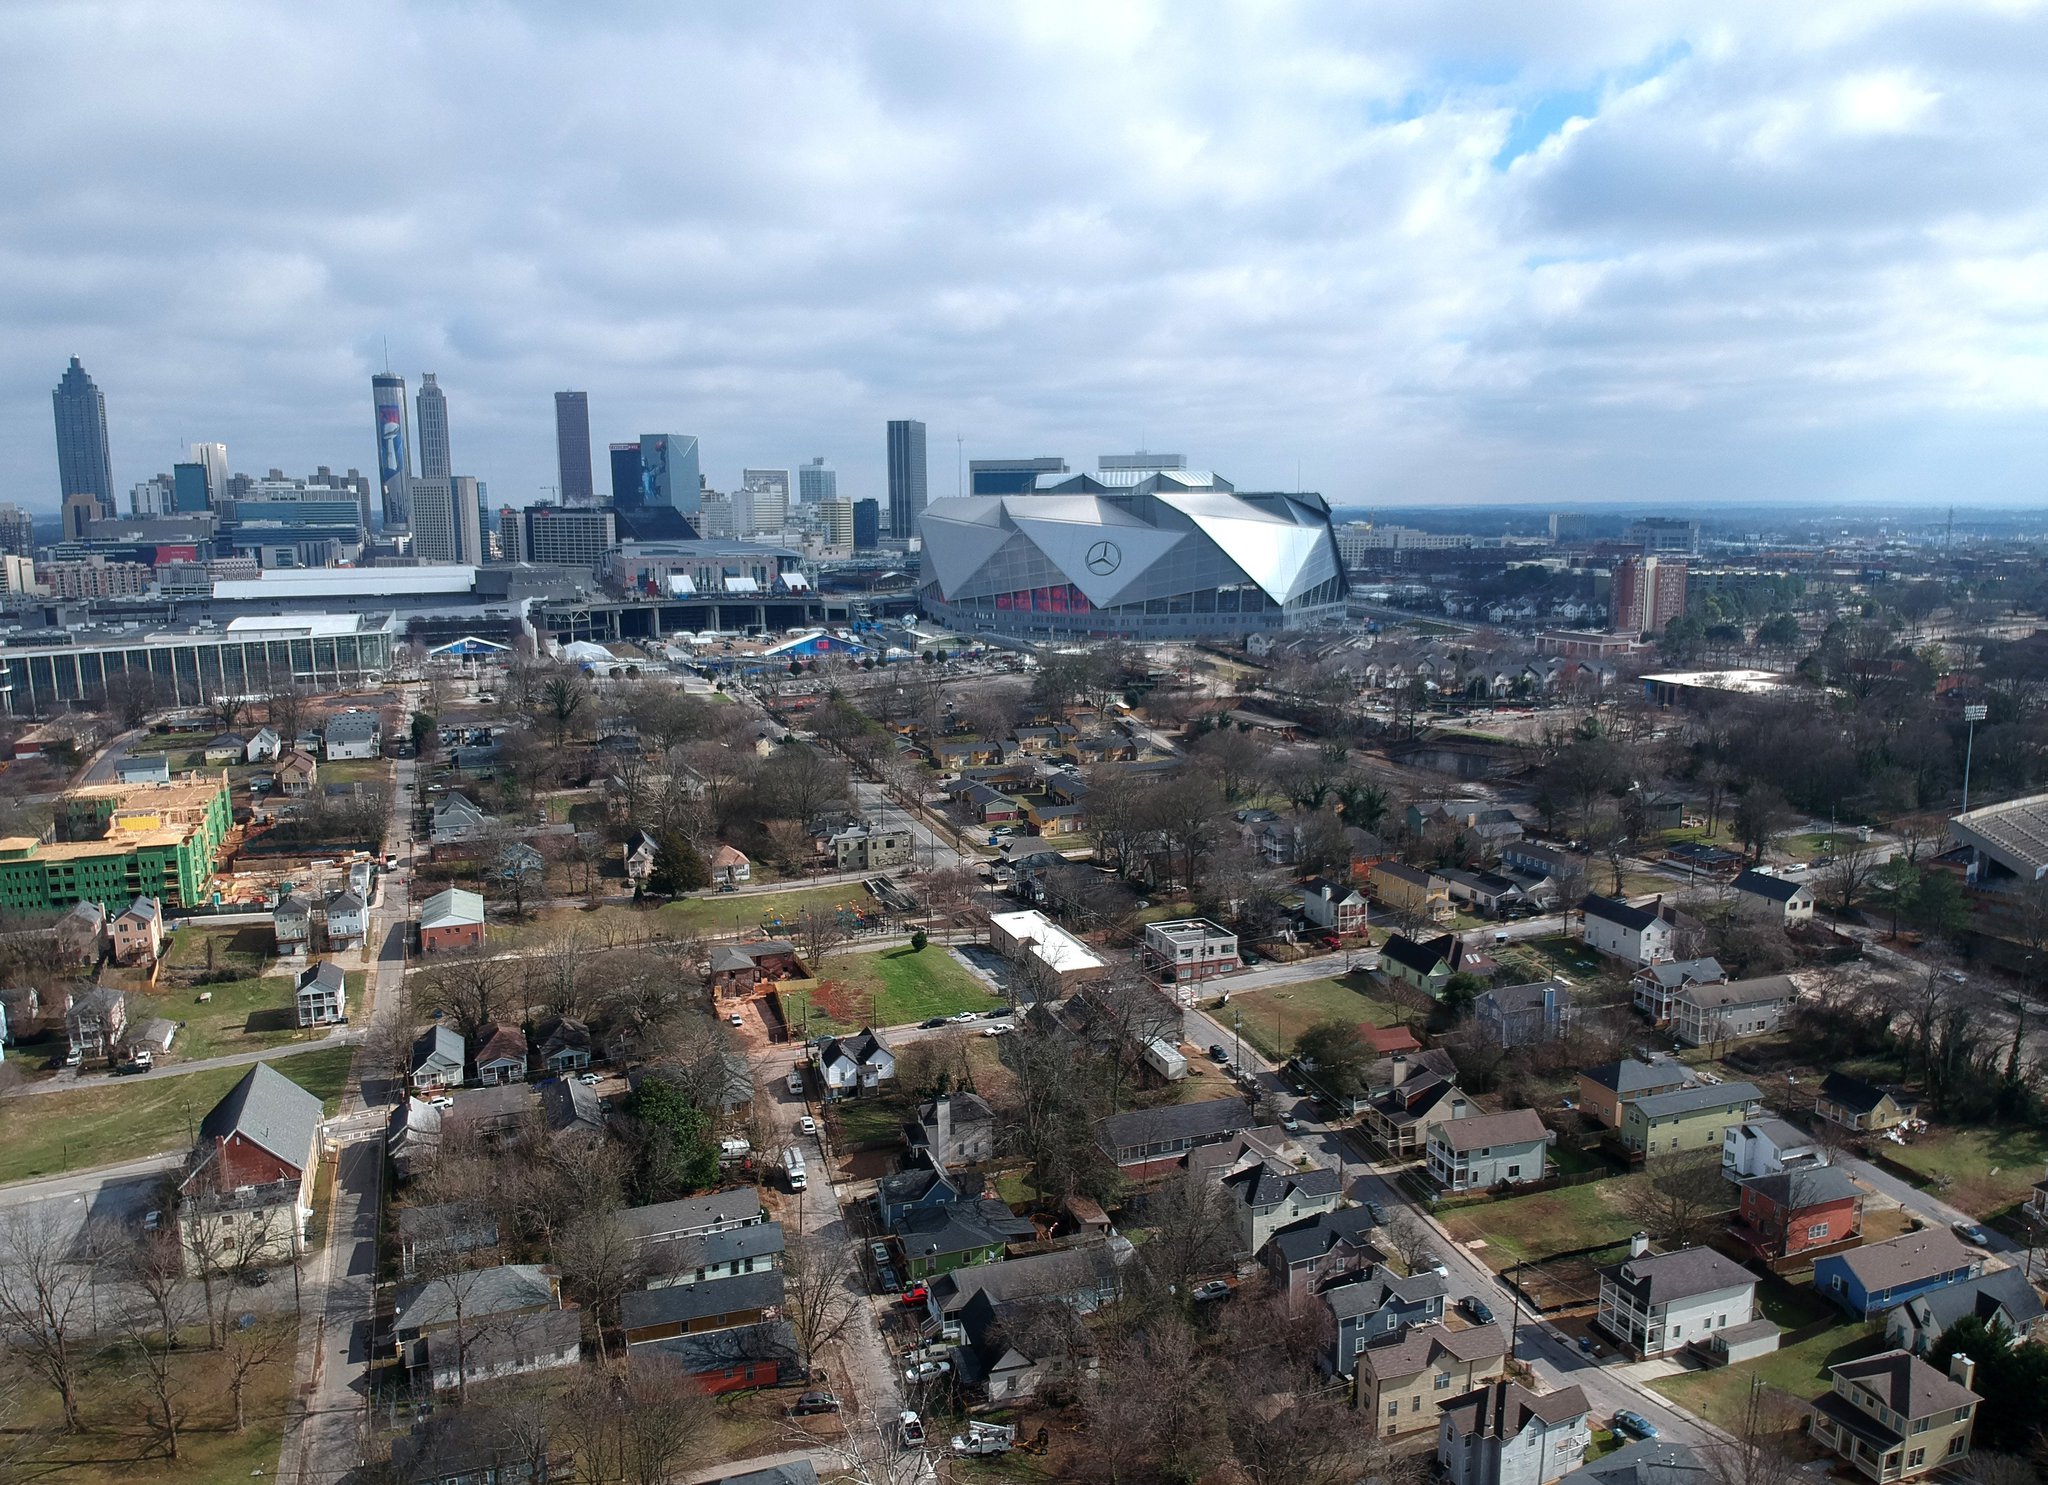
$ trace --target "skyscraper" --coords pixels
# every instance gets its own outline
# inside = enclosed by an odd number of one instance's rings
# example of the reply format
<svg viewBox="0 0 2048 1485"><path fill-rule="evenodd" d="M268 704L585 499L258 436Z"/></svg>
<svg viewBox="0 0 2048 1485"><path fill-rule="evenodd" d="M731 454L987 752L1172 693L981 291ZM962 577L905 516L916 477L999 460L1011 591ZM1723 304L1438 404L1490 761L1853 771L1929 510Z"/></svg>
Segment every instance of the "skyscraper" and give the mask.
<svg viewBox="0 0 2048 1485"><path fill-rule="evenodd" d="M487 553L484 541L486 494L475 477L455 476L451 478L453 514L456 533L456 562L479 566L484 565Z"/></svg>
<svg viewBox="0 0 2048 1485"><path fill-rule="evenodd" d="M1610 601L1610 631L1623 634L1661 633L1668 621L1686 613L1688 568L1685 562L1646 556L1621 559L1613 568Z"/></svg>
<svg viewBox="0 0 2048 1485"><path fill-rule="evenodd" d="M191 461L202 465L206 472L209 506L215 506L225 499L229 476L227 447L224 443L202 442L191 445Z"/></svg>
<svg viewBox="0 0 2048 1485"><path fill-rule="evenodd" d="M95 497L103 514L113 515L113 487L104 396L74 356L53 393L61 497L87 493Z"/></svg>
<svg viewBox="0 0 2048 1485"><path fill-rule="evenodd" d="M172 484L176 514L203 513L210 509L208 481L205 465L195 462L181 462L173 465Z"/></svg>
<svg viewBox="0 0 2048 1485"><path fill-rule="evenodd" d="M1067 463L1060 457L969 460L969 494L976 495L1026 494L1033 492L1040 474L1064 474L1069 472Z"/></svg>
<svg viewBox="0 0 2048 1485"><path fill-rule="evenodd" d="M836 496L836 471L826 466L823 456L817 456L808 464L800 466L798 470L800 504L807 506Z"/></svg>
<svg viewBox="0 0 2048 1485"><path fill-rule="evenodd" d="M742 473L742 488L746 490L779 492L786 508L792 489L791 471L785 469L758 468L743 468Z"/></svg>
<svg viewBox="0 0 2048 1485"><path fill-rule="evenodd" d="M927 499L926 425L916 420L891 420L887 425L888 493L891 536L904 541L916 534L918 516L924 509Z"/></svg>
<svg viewBox="0 0 2048 1485"><path fill-rule="evenodd" d="M475 479L465 477L446 479L422 477L412 483L412 533L414 554L425 563L478 563L480 542Z"/></svg>
<svg viewBox="0 0 2048 1485"><path fill-rule="evenodd" d="M594 503L594 494L587 392L564 391L555 393L558 455L559 501L565 505L586 505Z"/></svg>
<svg viewBox="0 0 2048 1485"><path fill-rule="evenodd" d="M609 449L613 505L620 509L637 508L641 503L641 452L639 442L610 444Z"/></svg>
<svg viewBox="0 0 2048 1485"><path fill-rule="evenodd" d="M0 553L33 558L35 547L33 517L31 513L11 503L0 504Z"/></svg>
<svg viewBox="0 0 2048 1485"><path fill-rule="evenodd" d="M869 498L853 501L853 547L855 551L872 551L878 547L880 530L880 509L877 500Z"/></svg>
<svg viewBox="0 0 2048 1485"><path fill-rule="evenodd" d="M403 378L387 372L373 375L372 382L383 522L386 528L406 529L410 516L410 435Z"/></svg>
<svg viewBox="0 0 2048 1485"><path fill-rule="evenodd" d="M688 435L643 434L640 439L640 505L667 507L687 517L696 515L700 511L702 487L698 438Z"/></svg>
<svg viewBox="0 0 2048 1485"><path fill-rule="evenodd" d="M425 479L447 480L453 478L446 397L438 386L435 373L424 373L417 397L420 476Z"/></svg>
<svg viewBox="0 0 2048 1485"><path fill-rule="evenodd" d="M818 528L827 547L837 550L851 550L854 545L854 518L853 503L845 498L834 497L817 503L814 507L818 521Z"/></svg>

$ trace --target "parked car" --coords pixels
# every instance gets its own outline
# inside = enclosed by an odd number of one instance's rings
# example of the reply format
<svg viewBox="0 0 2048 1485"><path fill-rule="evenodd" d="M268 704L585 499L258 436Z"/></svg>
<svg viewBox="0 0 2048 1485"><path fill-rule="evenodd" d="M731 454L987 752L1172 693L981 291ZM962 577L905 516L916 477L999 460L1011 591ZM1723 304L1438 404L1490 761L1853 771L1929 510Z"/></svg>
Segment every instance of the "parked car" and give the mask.
<svg viewBox="0 0 2048 1485"><path fill-rule="evenodd" d="M870 1244L869 1253L871 1260L878 1268L889 1264L891 1260L890 1249L885 1242L877 1241Z"/></svg>
<svg viewBox="0 0 2048 1485"><path fill-rule="evenodd" d="M817 1131L817 1125L814 1117L807 1114L800 1117L796 1122L797 1131L801 1134L807 1136L815 1135Z"/></svg>
<svg viewBox="0 0 2048 1485"><path fill-rule="evenodd" d="M1227 1298L1231 1292L1231 1287L1226 1281L1212 1280L1197 1286L1191 1291L1191 1299L1198 1303L1215 1301Z"/></svg>
<svg viewBox="0 0 2048 1485"><path fill-rule="evenodd" d="M899 1287L899 1279L892 1265L884 1264L877 1266L877 1293L887 1293L896 1291Z"/></svg>
<svg viewBox="0 0 2048 1485"><path fill-rule="evenodd" d="M1242 964L1247 967L1256 967L1263 962L1259 955L1249 950L1241 950L1240 959Z"/></svg>
<svg viewBox="0 0 2048 1485"><path fill-rule="evenodd" d="M926 1285L920 1282L901 1292L900 1299L901 1303L906 1306L912 1306L924 1303L928 1297L928 1291Z"/></svg>
<svg viewBox="0 0 2048 1485"><path fill-rule="evenodd" d="M1612 1423L1613 1429L1639 1439L1648 1440L1658 1438L1658 1428L1647 1419L1632 1410L1619 1410L1613 1416Z"/></svg>
<svg viewBox="0 0 2048 1485"><path fill-rule="evenodd" d="M739 1010L735 1009L729 1015L728 1019L730 1024L735 1027L742 1027L744 1024L744 1019L742 1014Z"/></svg>
<svg viewBox="0 0 2048 1485"><path fill-rule="evenodd" d="M1229 1054L1226 1048L1219 1044L1211 1044L1208 1050L1209 1057L1218 1064L1226 1064L1229 1060Z"/></svg>
<svg viewBox="0 0 2048 1485"><path fill-rule="evenodd" d="M915 1384L930 1381L949 1373L952 1369L950 1361L937 1360L919 1362L907 1368L904 1373L905 1382Z"/></svg>
<svg viewBox="0 0 2048 1485"><path fill-rule="evenodd" d="M1435 1255L1423 1254L1415 1266L1414 1273L1432 1273L1440 1277L1448 1277L1448 1270L1443 1260Z"/></svg>
<svg viewBox="0 0 2048 1485"><path fill-rule="evenodd" d="M1283 1113L1279 1119L1280 1127L1289 1132L1298 1132L1301 1127L1300 1121L1291 1113Z"/></svg>
<svg viewBox="0 0 2048 1485"><path fill-rule="evenodd" d="M987 1018L992 1019L1004 1018L1014 1014L1009 1006L1002 1006L983 1013Z"/></svg>
<svg viewBox="0 0 2048 1485"><path fill-rule="evenodd" d="M433 1096L429 1101L431 1107L441 1110L446 1110L454 1107L454 1099L450 1095L443 1094Z"/></svg>
<svg viewBox="0 0 2048 1485"><path fill-rule="evenodd" d="M939 1016L929 1018L919 1024L922 1029L936 1029L941 1028L949 1024L949 1018Z"/></svg>
<svg viewBox="0 0 2048 1485"><path fill-rule="evenodd" d="M159 1209L152 1209L146 1213L143 1219L143 1229L147 1232L156 1232L162 1230L163 1220L163 1212Z"/></svg>
<svg viewBox="0 0 2048 1485"><path fill-rule="evenodd" d="M243 1282L251 1287L262 1287L268 1284L271 1276L267 1268L257 1267L246 1271L243 1275Z"/></svg>
<svg viewBox="0 0 2048 1485"><path fill-rule="evenodd" d="M1377 1201L1369 1200L1363 1203L1364 1210L1376 1226L1385 1226L1389 1220L1387 1212L1383 1205Z"/></svg>
<svg viewBox="0 0 2048 1485"><path fill-rule="evenodd" d="M1485 1325L1493 1323L1494 1315L1489 1306L1476 1295L1469 1295L1462 1298L1458 1303L1459 1310L1476 1325Z"/></svg>
<svg viewBox="0 0 2048 1485"><path fill-rule="evenodd" d="M601 1076L593 1072L584 1072L577 1077L578 1082L586 1086L594 1087L600 1085L602 1081Z"/></svg>
<svg viewBox="0 0 2048 1485"><path fill-rule="evenodd" d="M969 1011L963 1011L954 1015L947 1019L955 1023L961 1023L970 1022L977 1019L976 1013Z"/></svg>
<svg viewBox="0 0 2048 1485"><path fill-rule="evenodd" d="M1013 1025L1005 1024L985 1027L981 1034L984 1038L993 1038L1007 1035L1015 1029Z"/></svg>
<svg viewBox="0 0 2048 1485"><path fill-rule="evenodd" d="M1963 1242L1980 1247L1989 1247L1989 1237L1985 1230L1976 1224L1968 1221L1957 1221L1952 1226L1952 1230Z"/></svg>
<svg viewBox="0 0 2048 1485"><path fill-rule="evenodd" d="M817 1414L838 1413L842 1405L835 1394L823 1391L808 1391L801 1394L789 1410L792 1415L799 1416Z"/></svg>
<svg viewBox="0 0 2048 1485"><path fill-rule="evenodd" d="M897 1428L900 1445L905 1448L913 1448L923 1445L926 1440L926 1432L918 1413L905 1409L898 1415Z"/></svg>

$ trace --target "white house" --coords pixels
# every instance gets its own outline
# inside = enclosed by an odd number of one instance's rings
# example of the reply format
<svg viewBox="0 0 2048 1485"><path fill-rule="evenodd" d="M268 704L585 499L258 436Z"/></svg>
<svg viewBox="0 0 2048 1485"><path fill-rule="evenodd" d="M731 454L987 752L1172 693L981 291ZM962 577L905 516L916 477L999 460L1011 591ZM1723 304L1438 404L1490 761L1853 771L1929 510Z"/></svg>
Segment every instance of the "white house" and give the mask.
<svg viewBox="0 0 2048 1485"><path fill-rule="evenodd" d="M1427 1162L1430 1176L1451 1190L1487 1190L1499 1185L1523 1184L1543 1179L1550 1134L1535 1111L1524 1108L1503 1113L1448 1120L1430 1129L1427 1146Z"/></svg>
<svg viewBox="0 0 2048 1485"><path fill-rule="evenodd" d="M294 893L283 898L273 910L273 929L276 948L279 955L294 956L305 953L310 946L312 919L312 905L308 900Z"/></svg>
<svg viewBox="0 0 2048 1485"><path fill-rule="evenodd" d="M348 1015L346 981L342 967L331 961L321 961L306 968L298 976L295 995L296 1025L302 1028L331 1025L346 1021Z"/></svg>
<svg viewBox="0 0 2048 1485"><path fill-rule="evenodd" d="M1723 1136L1722 1158L1723 1174L1733 1181L1830 1164L1828 1153L1812 1137L1784 1120L1773 1118L1757 1118L1726 1129Z"/></svg>
<svg viewBox="0 0 2048 1485"><path fill-rule="evenodd" d="M1341 934L1361 932L1367 927L1368 907L1366 896L1357 890L1316 876L1302 883L1298 891L1298 900L1304 917L1319 928Z"/></svg>
<svg viewBox="0 0 2048 1485"><path fill-rule="evenodd" d="M1672 959L1675 926L1659 899L1646 908L1636 908L1617 898L1589 894L1581 904L1586 945L1637 967Z"/></svg>
<svg viewBox="0 0 2048 1485"><path fill-rule="evenodd" d="M1756 868L1744 870L1734 881L1732 886L1740 906L1787 927L1811 921L1815 906L1814 894L1808 886Z"/></svg>
<svg viewBox="0 0 2048 1485"><path fill-rule="evenodd" d="M1696 1047L1759 1036L1779 1028L1797 998L1797 991L1792 979L1781 974L1719 984L1691 984L1671 998L1670 1032L1677 1040Z"/></svg>
<svg viewBox="0 0 2048 1485"><path fill-rule="evenodd" d="M1757 1279L1750 1271L1710 1248L1696 1247L1651 1256L1647 1251L1647 1238L1638 1233L1627 1260L1602 1270L1598 1326L1640 1360L1673 1352L1696 1340L1708 1343L1717 1332L1756 1320L1755 1294Z"/></svg>
<svg viewBox="0 0 2048 1485"><path fill-rule="evenodd" d="M838 1097L878 1091L880 1082L894 1077L895 1057L871 1029L864 1028L854 1036L829 1038L820 1046L817 1057L820 1074L828 1091Z"/></svg>
<svg viewBox="0 0 2048 1485"><path fill-rule="evenodd" d="M1552 1485L1578 1468L1591 1441L1590 1405L1582 1389L1575 1385L1540 1394L1504 1378L1442 1403L1436 1457L1443 1478L1451 1485Z"/></svg>
<svg viewBox="0 0 2048 1485"><path fill-rule="evenodd" d="M352 709L332 717L327 722L324 734L325 757L329 760L374 759L381 753L381 721L377 712Z"/></svg>
<svg viewBox="0 0 2048 1485"><path fill-rule="evenodd" d="M368 933L368 910L363 898L351 890L341 890L328 895L323 905L329 950L360 949Z"/></svg>
<svg viewBox="0 0 2048 1485"><path fill-rule="evenodd" d="M266 725L248 738L245 751L245 760L252 764L276 761L281 755L283 744L279 734Z"/></svg>

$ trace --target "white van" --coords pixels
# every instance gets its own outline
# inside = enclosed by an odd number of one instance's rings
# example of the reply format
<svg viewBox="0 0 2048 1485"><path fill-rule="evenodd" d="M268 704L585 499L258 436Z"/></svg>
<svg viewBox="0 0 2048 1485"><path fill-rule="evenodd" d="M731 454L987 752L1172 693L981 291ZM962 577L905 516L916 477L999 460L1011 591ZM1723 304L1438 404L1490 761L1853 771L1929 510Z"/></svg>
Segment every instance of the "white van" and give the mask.
<svg viewBox="0 0 2048 1485"><path fill-rule="evenodd" d="M793 1192L807 1189L807 1174L805 1161L802 1152L794 1148L786 1149L783 1155L783 1163L788 1189Z"/></svg>
<svg viewBox="0 0 2048 1485"><path fill-rule="evenodd" d="M789 1092L792 1096L801 1097L805 1090L803 1074L801 1066L792 1068L788 1075L787 1086Z"/></svg>
<svg viewBox="0 0 2048 1485"><path fill-rule="evenodd" d="M720 1139L720 1156L722 1164L746 1159L751 1153L750 1141L743 1138L728 1137Z"/></svg>

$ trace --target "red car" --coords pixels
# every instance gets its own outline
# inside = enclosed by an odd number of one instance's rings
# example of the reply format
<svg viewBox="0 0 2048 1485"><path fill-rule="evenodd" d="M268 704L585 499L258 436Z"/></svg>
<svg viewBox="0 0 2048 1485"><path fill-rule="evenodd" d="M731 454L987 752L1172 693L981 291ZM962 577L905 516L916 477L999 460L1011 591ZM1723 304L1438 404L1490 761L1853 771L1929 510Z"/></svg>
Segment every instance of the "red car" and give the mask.
<svg viewBox="0 0 2048 1485"><path fill-rule="evenodd" d="M1325 934L1320 937L1320 943L1326 948L1334 951L1341 948L1341 940L1335 934Z"/></svg>
<svg viewBox="0 0 2048 1485"><path fill-rule="evenodd" d="M928 1295L927 1287L919 1282L901 1293L901 1303L906 1306L913 1306L926 1302Z"/></svg>

